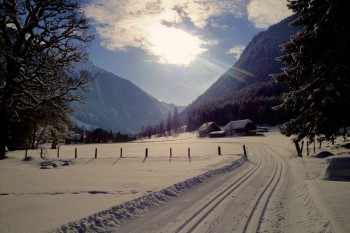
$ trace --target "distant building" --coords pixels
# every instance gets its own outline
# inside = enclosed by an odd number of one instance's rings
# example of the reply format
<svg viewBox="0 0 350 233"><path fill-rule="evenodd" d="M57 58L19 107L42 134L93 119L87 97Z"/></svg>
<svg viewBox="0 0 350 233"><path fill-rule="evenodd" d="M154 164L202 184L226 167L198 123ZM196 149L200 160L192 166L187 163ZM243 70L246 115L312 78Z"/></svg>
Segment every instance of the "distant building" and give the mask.
<svg viewBox="0 0 350 233"><path fill-rule="evenodd" d="M66 135L65 140L65 144L72 144L79 143L81 141L82 135L74 132L70 132Z"/></svg>
<svg viewBox="0 0 350 233"><path fill-rule="evenodd" d="M199 128L197 132L198 132L198 136L201 137L205 137L209 136L210 133L216 131L221 131L221 130L219 126L218 127L216 123L212 122L208 122L206 123L205 123Z"/></svg>
<svg viewBox="0 0 350 233"><path fill-rule="evenodd" d="M256 126L252 121L248 119L243 119L245 120L232 121L227 124L224 128L224 132L225 131L227 135L234 135L234 134L243 136L250 135L255 135L258 133L262 132L262 130L259 130Z"/></svg>
<svg viewBox="0 0 350 233"><path fill-rule="evenodd" d="M224 131L214 131L210 133L209 132L209 137L212 138L226 137L226 132Z"/></svg>

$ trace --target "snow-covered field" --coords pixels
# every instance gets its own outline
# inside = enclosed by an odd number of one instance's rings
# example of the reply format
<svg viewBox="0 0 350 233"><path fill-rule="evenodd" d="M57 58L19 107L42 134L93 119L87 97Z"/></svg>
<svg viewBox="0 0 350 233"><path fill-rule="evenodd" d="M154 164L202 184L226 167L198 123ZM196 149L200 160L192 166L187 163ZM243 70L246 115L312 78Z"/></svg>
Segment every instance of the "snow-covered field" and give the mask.
<svg viewBox="0 0 350 233"><path fill-rule="evenodd" d="M350 228L348 224L350 219L350 182L330 181L323 181L324 159L310 158L291 158L295 150L288 139L276 132L268 132L265 136L200 139L196 138L196 134L188 133L173 137L153 139L129 143L84 145L62 145L57 159L57 150L48 150L48 160L55 164L43 164L38 150L29 150L27 154L35 159L30 161L23 161L25 151L16 151L8 153L9 159L0 162L0 232L43 232L58 229L64 230L77 227L88 230L100 225L103 230L110 231L123 222L141 214L148 207L160 204L174 196L183 195L201 183L210 181L214 177L234 171L247 161L243 154L242 146L246 145L248 153L260 154L258 147L266 146L282 156L289 169L283 170L283 179L294 168L299 175L287 185L305 187L298 190L315 204L317 210L311 213L315 215L312 219L314 225L325 224L328 231L340 232ZM287 229L290 224L285 220L280 229ZM335 150L339 153L347 153L347 150ZM267 211L267 215L274 215L272 211ZM266 225L262 229L272 230ZM220 145L221 155L217 154ZM331 146L322 148L330 150ZM272 194L272 198L280 194ZM284 185L276 184L277 188ZM323 216L315 219L316 215ZM97 149L97 158L94 157ZM64 166L67 161L70 165ZM299 186L300 182L306 185ZM120 157L122 147L122 159ZM287 207L282 211L288 211Z"/></svg>

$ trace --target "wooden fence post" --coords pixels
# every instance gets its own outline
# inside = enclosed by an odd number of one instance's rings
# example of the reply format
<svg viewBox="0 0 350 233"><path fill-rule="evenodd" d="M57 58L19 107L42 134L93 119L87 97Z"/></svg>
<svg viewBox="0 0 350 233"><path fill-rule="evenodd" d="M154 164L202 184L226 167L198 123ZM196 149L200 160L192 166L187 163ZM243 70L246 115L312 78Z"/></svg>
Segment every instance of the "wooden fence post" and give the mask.
<svg viewBox="0 0 350 233"><path fill-rule="evenodd" d="M314 154L316 154L316 143L315 138L313 142L314 146Z"/></svg>
<svg viewBox="0 0 350 233"><path fill-rule="evenodd" d="M218 146L218 155L221 155L221 148L222 147Z"/></svg>
<svg viewBox="0 0 350 233"><path fill-rule="evenodd" d="M57 149L57 158L59 158L59 146Z"/></svg>
<svg viewBox="0 0 350 233"><path fill-rule="evenodd" d="M246 149L245 145L243 145L244 156L247 156Z"/></svg>
<svg viewBox="0 0 350 233"><path fill-rule="evenodd" d="M97 148L95 148L95 160L97 157Z"/></svg>
<svg viewBox="0 0 350 233"><path fill-rule="evenodd" d="M77 157L77 148L75 148L75 160Z"/></svg>
<svg viewBox="0 0 350 233"><path fill-rule="evenodd" d="M145 151L145 158L149 157L148 156L148 148L146 148Z"/></svg>
<svg viewBox="0 0 350 233"><path fill-rule="evenodd" d="M120 157L121 159L123 155L122 154L123 151L121 147L120 152Z"/></svg>
<svg viewBox="0 0 350 233"><path fill-rule="evenodd" d="M28 148L26 146L25 153L25 158L27 158L27 154Z"/></svg>
<svg viewBox="0 0 350 233"><path fill-rule="evenodd" d="M170 159L172 156L172 148L170 148Z"/></svg>
<svg viewBox="0 0 350 233"><path fill-rule="evenodd" d="M40 155L41 158L43 158L43 148L41 148Z"/></svg>
<svg viewBox="0 0 350 233"><path fill-rule="evenodd" d="M190 150L190 146L188 149L188 157L190 158L191 157Z"/></svg>

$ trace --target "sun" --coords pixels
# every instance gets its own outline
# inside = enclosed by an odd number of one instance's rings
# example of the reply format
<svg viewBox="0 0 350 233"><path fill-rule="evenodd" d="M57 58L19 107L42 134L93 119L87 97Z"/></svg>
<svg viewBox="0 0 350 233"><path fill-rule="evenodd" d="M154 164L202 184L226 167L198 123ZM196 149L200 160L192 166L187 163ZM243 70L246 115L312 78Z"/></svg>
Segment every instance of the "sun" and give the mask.
<svg viewBox="0 0 350 233"><path fill-rule="evenodd" d="M159 58L158 62L165 64L171 64L187 66L198 57L198 55L208 50L202 47L205 43L205 41L182 30L173 27L159 26L150 30L149 38L148 39L150 47L150 52Z"/></svg>

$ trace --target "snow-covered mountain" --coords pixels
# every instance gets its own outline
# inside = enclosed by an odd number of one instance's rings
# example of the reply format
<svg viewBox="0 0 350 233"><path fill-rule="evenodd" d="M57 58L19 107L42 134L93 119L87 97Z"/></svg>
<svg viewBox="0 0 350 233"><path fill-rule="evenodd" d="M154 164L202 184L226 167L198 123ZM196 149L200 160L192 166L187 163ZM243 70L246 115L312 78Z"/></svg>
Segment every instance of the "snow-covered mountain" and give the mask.
<svg viewBox="0 0 350 233"><path fill-rule="evenodd" d="M75 122L78 126L84 125L85 128L102 128L106 130L112 130L113 132L132 133L140 132L143 125L144 126L158 124L160 120L166 118L168 111L172 112L176 106L159 101L128 80L119 77L105 70L94 65L91 61L77 64L74 71L86 70L96 75L96 79L90 84L90 91L86 94L86 98L83 104L79 103L71 104L74 111L72 115ZM182 111L183 107L178 107L178 111Z"/></svg>

